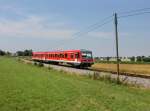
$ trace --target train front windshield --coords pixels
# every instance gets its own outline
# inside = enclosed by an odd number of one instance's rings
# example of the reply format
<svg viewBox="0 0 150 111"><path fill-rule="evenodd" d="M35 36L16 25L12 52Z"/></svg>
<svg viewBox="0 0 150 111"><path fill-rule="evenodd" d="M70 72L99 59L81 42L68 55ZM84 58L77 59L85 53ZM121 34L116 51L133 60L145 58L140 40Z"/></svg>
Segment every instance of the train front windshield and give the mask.
<svg viewBox="0 0 150 111"><path fill-rule="evenodd" d="M87 59L92 59L92 52L82 52L82 58Z"/></svg>

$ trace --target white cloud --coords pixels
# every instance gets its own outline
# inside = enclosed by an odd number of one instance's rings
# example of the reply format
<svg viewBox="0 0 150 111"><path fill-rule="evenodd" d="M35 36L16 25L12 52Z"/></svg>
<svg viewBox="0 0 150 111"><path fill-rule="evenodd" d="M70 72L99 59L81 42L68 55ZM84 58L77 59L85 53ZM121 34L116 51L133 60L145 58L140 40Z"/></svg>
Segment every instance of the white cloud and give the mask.
<svg viewBox="0 0 150 111"><path fill-rule="evenodd" d="M0 10L3 11L9 11L18 15L18 19L19 17L23 17L23 19L19 20L15 20L0 18L0 38L1 36L4 37L26 37L43 38L51 38L67 39L71 38L72 35L77 32L77 30L69 28L69 24L67 23L56 20L54 21L47 17L40 16L36 16L32 14L27 13L22 11L23 10L19 8L12 5L5 5L1 7L0 6ZM89 32L88 34L84 34L81 36L86 36L96 38L109 39L114 37L114 32Z"/></svg>
<svg viewBox="0 0 150 111"><path fill-rule="evenodd" d="M59 38L64 39L69 38L74 32L75 34L75 30L70 28L67 22L62 21L55 18L60 18L60 15L56 14L52 14L48 16L43 16L39 15L37 16L33 14L27 12L22 8L13 4L6 4L4 5L0 5L0 12L5 13L7 13L7 15L13 15L18 19L14 19L10 17L12 16L6 17L3 15L2 17L0 14L0 37L26 37L43 38Z"/></svg>
<svg viewBox="0 0 150 111"><path fill-rule="evenodd" d="M37 16L29 16L25 18L27 19L19 20L20 21L4 20L4 19L0 21L0 36L14 37L34 37L51 38L69 38L75 31L72 29L68 29L70 28L66 26L65 23L57 23L49 22L46 18Z"/></svg>

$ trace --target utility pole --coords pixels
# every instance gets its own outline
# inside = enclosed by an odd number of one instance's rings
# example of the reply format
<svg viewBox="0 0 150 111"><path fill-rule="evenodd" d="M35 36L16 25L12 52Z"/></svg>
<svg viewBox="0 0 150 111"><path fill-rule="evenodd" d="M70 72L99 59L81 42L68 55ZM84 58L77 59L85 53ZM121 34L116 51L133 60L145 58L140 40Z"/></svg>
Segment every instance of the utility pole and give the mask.
<svg viewBox="0 0 150 111"><path fill-rule="evenodd" d="M117 13L114 13L114 19L115 29L116 43L116 51L117 65L117 82L119 83L120 82L119 75L120 75L119 68L119 55L118 42L118 26L117 28L118 22L117 17Z"/></svg>

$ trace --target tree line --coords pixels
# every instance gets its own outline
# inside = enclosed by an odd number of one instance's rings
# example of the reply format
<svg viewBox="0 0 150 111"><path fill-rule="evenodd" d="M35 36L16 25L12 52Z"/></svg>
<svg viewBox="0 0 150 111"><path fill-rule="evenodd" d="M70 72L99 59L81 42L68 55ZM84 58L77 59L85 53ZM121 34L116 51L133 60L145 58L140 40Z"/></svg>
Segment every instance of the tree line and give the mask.
<svg viewBox="0 0 150 111"><path fill-rule="evenodd" d="M150 56L134 56L130 57L126 57L131 61L126 61L129 62L138 62L136 63L145 62L150 62ZM98 62L111 62L111 58L116 58L114 57L95 57L95 61ZM122 61L121 60L123 59L120 59L124 57L120 57L119 60L121 63Z"/></svg>
<svg viewBox="0 0 150 111"><path fill-rule="evenodd" d="M17 56L32 56L32 50L26 50L22 51L18 51L16 52Z"/></svg>
<svg viewBox="0 0 150 111"><path fill-rule="evenodd" d="M32 56L32 50L31 49L29 50L25 49L27 50L22 51L18 51L15 53L13 53L6 51L0 49L0 56L7 56L5 55L10 56Z"/></svg>
<svg viewBox="0 0 150 111"><path fill-rule="evenodd" d="M4 51L0 49L0 56L9 55L10 55L12 54L8 51Z"/></svg>

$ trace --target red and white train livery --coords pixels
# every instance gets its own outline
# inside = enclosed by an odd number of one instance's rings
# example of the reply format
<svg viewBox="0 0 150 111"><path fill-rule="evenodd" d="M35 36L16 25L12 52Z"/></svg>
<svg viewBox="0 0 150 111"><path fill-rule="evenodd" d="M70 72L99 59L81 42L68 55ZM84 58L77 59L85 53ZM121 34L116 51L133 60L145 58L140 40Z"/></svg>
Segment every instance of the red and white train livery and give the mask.
<svg viewBox="0 0 150 111"><path fill-rule="evenodd" d="M87 50L83 50L84 49L80 50L74 50L58 51L42 52L33 52L32 55L32 60L37 61L47 62L56 64L63 63L71 64L71 65L79 67L90 67L94 62L92 55L92 51Z"/></svg>

